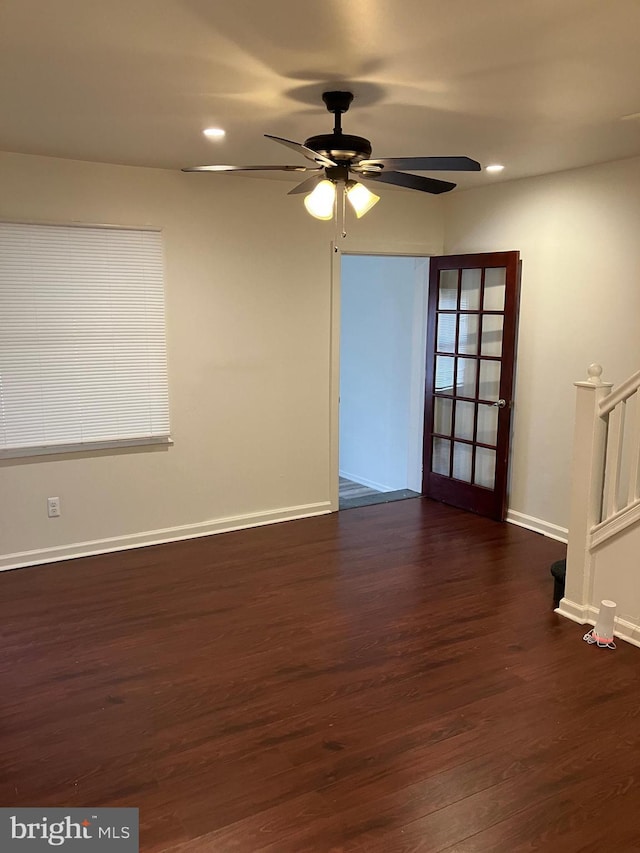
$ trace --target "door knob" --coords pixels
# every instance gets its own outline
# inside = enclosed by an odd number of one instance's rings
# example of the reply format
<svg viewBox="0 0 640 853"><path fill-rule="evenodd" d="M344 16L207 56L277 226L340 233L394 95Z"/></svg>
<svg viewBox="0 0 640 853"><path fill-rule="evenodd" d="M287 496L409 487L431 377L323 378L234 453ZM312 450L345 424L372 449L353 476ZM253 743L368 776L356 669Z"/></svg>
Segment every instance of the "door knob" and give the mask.
<svg viewBox="0 0 640 853"><path fill-rule="evenodd" d="M503 408L506 406L506 401L503 399L499 399L499 400L495 402L492 404L494 407Z"/></svg>

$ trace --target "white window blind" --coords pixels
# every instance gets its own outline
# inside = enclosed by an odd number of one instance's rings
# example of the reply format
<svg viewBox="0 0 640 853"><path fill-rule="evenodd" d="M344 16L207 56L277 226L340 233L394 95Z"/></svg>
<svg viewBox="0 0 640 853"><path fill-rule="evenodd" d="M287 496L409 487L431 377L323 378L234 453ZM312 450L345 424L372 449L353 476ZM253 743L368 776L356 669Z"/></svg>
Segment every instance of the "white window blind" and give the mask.
<svg viewBox="0 0 640 853"><path fill-rule="evenodd" d="M98 446L169 441L169 417L164 308L162 245L160 232L136 229L0 223L0 456L14 456Z"/></svg>

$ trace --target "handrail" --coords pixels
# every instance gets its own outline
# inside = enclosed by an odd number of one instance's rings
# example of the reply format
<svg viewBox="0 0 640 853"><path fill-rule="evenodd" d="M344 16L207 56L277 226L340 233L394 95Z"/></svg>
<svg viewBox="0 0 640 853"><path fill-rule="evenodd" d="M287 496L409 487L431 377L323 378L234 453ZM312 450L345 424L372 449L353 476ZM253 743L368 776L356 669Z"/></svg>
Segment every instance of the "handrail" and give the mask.
<svg viewBox="0 0 640 853"><path fill-rule="evenodd" d="M604 417L612 411L619 403L627 400L634 393L640 389L640 369L620 385L616 391L610 394L599 402L598 407L600 417Z"/></svg>

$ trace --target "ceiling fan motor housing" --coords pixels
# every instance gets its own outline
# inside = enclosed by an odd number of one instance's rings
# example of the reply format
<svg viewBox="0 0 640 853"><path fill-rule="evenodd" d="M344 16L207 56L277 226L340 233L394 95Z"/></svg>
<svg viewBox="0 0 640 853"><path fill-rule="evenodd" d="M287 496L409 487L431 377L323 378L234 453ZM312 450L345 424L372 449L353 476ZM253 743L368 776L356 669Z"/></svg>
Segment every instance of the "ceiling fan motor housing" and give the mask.
<svg viewBox="0 0 640 853"><path fill-rule="evenodd" d="M362 137L346 134L338 134L332 133L313 136L306 140L304 145L314 151L339 163L349 163L354 164L370 157L372 149L369 141Z"/></svg>
<svg viewBox="0 0 640 853"><path fill-rule="evenodd" d="M304 142L306 147L332 160L341 166L346 165L353 165L370 157L372 149L369 140L361 137L342 133L340 118L341 114L347 112L354 97L353 93L346 91L326 91L322 96L328 111L335 115L335 125L333 133L312 136Z"/></svg>

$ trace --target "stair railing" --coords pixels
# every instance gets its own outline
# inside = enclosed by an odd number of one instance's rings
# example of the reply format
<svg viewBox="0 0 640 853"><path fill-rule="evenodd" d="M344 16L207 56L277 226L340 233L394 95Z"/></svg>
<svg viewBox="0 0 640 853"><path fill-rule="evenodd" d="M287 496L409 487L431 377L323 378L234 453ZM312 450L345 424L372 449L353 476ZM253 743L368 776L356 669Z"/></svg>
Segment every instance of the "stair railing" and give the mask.
<svg viewBox="0 0 640 853"><path fill-rule="evenodd" d="M640 503L640 419L638 409L638 390L640 386L640 371L637 371L614 391L598 402L598 416L607 423L607 439L604 463L604 481L601 510L599 524L592 533L597 533L599 527L621 517ZM626 429L628 406L632 400L635 405L634 418ZM627 479L626 489L622 488L621 477L624 472Z"/></svg>
<svg viewBox="0 0 640 853"><path fill-rule="evenodd" d="M565 596L560 609L567 615L579 616L578 610L590 606L593 588L593 550L604 541L640 520L640 371L635 373L612 393L612 383L602 381L602 366L593 363L588 369L588 380L576 382L576 412L572 466L569 535ZM631 418L627 417L631 402L635 409Z"/></svg>

